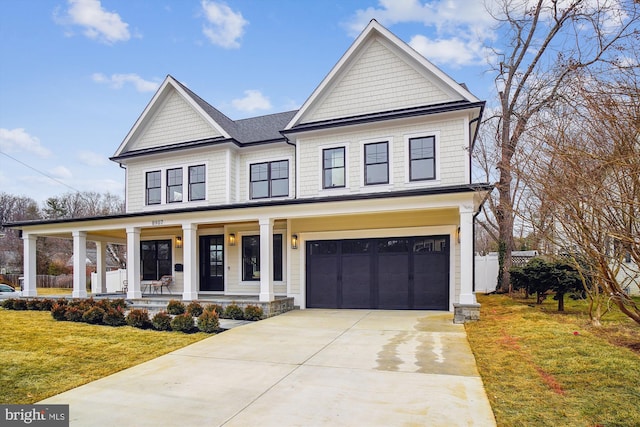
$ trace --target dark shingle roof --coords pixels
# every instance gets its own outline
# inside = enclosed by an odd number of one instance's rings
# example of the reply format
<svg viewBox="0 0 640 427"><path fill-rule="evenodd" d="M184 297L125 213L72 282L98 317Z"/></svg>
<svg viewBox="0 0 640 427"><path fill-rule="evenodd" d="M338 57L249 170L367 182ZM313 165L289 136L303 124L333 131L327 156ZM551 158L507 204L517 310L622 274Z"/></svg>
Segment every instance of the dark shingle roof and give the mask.
<svg viewBox="0 0 640 427"><path fill-rule="evenodd" d="M281 132L298 111L297 110L244 119L235 121L229 118L218 110L205 101L183 84L176 80L176 81L187 94L219 125L234 139L241 144L248 144L266 141L279 140L283 139Z"/></svg>

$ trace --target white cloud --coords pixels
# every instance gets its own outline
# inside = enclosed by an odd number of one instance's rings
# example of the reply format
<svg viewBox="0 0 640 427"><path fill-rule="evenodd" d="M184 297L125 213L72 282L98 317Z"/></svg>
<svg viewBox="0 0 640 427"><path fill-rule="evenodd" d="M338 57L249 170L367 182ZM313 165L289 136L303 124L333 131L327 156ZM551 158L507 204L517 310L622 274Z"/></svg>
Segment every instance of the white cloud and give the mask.
<svg viewBox="0 0 640 427"><path fill-rule="evenodd" d="M64 166L61 166L61 165L49 170L48 173L53 177L59 179L69 179L73 177L72 173L69 169Z"/></svg>
<svg viewBox="0 0 640 427"><path fill-rule="evenodd" d="M124 74L112 74L111 76L107 76L101 73L94 73L92 76L92 81L103 84L108 84L113 88L120 89L127 83L132 83L138 92L152 92L158 89L159 85L159 82L146 80L134 73Z"/></svg>
<svg viewBox="0 0 640 427"><path fill-rule="evenodd" d="M239 40L244 33L244 27L249 23L243 17L240 12L235 12L228 6L225 3L202 0L201 4L207 20L210 25L203 25L203 34L208 38L211 43L228 49L240 47Z"/></svg>
<svg viewBox="0 0 640 427"><path fill-rule="evenodd" d="M18 152L25 151L44 158L51 156L51 151L41 145L39 138L29 135L24 128L18 128L10 130L4 128L0 128L0 149L5 152Z"/></svg>
<svg viewBox="0 0 640 427"><path fill-rule="evenodd" d="M95 167L103 166L107 163L107 159L102 155L89 151L84 150L77 153L76 156L80 162L88 166Z"/></svg>
<svg viewBox="0 0 640 427"><path fill-rule="evenodd" d="M407 23L417 23L425 26L425 33L434 34L430 37L423 34L416 34L411 39L411 46L433 62L457 66L481 63L486 60L486 50L482 48L483 42L494 39L495 35L492 26L495 22L486 9L483 1L453 0L378 0L378 7L357 10L353 18L344 24L350 35L355 36L361 32L371 19L375 19L383 25L389 27L396 24Z"/></svg>
<svg viewBox="0 0 640 427"><path fill-rule="evenodd" d="M66 16L59 18L54 15L56 22L66 25L77 25L84 28L84 35L91 39L95 39L108 44L116 42L129 40L131 36L128 27L129 25L123 21L118 13L106 11L102 6L99 0L68 0L69 6Z"/></svg>
<svg viewBox="0 0 640 427"><path fill-rule="evenodd" d="M260 91L256 90L244 90L245 98L235 99L232 102L233 107L240 111L251 112L257 110L268 110L272 108L271 104L268 98L263 95Z"/></svg>

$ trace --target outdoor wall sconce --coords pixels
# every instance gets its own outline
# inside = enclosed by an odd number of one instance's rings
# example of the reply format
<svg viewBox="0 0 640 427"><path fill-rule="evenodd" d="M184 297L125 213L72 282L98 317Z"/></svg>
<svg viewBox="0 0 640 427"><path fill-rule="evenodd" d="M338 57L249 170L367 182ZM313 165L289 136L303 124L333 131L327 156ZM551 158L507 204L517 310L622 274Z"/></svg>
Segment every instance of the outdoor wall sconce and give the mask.
<svg viewBox="0 0 640 427"><path fill-rule="evenodd" d="M183 241L181 236L176 236L175 241L176 248L182 248L183 246Z"/></svg>
<svg viewBox="0 0 640 427"><path fill-rule="evenodd" d="M230 235L229 233L229 246L235 246L236 244L236 238L235 234L231 233Z"/></svg>
<svg viewBox="0 0 640 427"><path fill-rule="evenodd" d="M461 232L460 231L460 227L457 227L456 233L457 243L460 243L460 236Z"/></svg>
<svg viewBox="0 0 640 427"><path fill-rule="evenodd" d="M298 236L297 234L293 234L291 237L291 245L292 249L298 249Z"/></svg>

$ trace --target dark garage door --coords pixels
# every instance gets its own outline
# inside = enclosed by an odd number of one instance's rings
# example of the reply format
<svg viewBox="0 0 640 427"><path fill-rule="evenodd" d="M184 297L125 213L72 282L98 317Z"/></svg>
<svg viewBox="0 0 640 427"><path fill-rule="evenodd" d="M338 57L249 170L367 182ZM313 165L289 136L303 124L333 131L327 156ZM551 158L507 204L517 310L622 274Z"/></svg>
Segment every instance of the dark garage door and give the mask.
<svg viewBox="0 0 640 427"><path fill-rule="evenodd" d="M368 308L391 309L422 309L449 310L449 236L423 236L415 237L308 241L306 245L306 278L307 308Z"/></svg>

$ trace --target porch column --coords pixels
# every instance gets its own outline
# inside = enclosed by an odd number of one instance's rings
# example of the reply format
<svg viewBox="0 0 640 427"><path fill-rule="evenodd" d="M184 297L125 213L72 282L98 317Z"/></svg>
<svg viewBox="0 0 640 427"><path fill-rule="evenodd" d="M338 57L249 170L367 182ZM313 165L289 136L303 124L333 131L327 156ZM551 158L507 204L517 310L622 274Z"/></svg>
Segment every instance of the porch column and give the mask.
<svg viewBox="0 0 640 427"><path fill-rule="evenodd" d="M92 283L92 292L103 293L107 292L106 285L106 247L107 243L95 241L96 249L96 283Z"/></svg>
<svg viewBox="0 0 640 427"><path fill-rule="evenodd" d="M460 206L459 210L460 214L460 231L459 235L460 241L460 278L461 284L459 300L459 304L475 304L477 303L473 289L473 259L474 255L473 250L473 242L474 238L473 231L473 219L474 211L472 206Z"/></svg>
<svg viewBox="0 0 640 427"><path fill-rule="evenodd" d="M140 227L126 227L127 239L127 281L128 285L127 298L131 299L138 298L142 298L140 279Z"/></svg>
<svg viewBox="0 0 640 427"><path fill-rule="evenodd" d="M198 262L197 255L197 224L186 223L182 225L183 231L183 278L184 282L183 293L183 301L190 301L197 300L198 296L198 283L197 266Z"/></svg>
<svg viewBox="0 0 640 427"><path fill-rule="evenodd" d="M22 296L33 297L37 296L36 281L37 270L36 257L36 250L37 236L23 233L23 264L24 268L23 281L23 285Z"/></svg>
<svg viewBox="0 0 640 427"><path fill-rule="evenodd" d="M87 297L86 282L86 261L87 257L86 250L86 232L77 230L72 232L73 240L73 286L72 297L77 298L83 298Z"/></svg>
<svg viewBox="0 0 640 427"><path fill-rule="evenodd" d="M276 298L274 296L273 275L272 271L273 261L273 230L274 220L270 218L262 218L259 220L260 232L260 288L259 301L264 302L272 301Z"/></svg>

